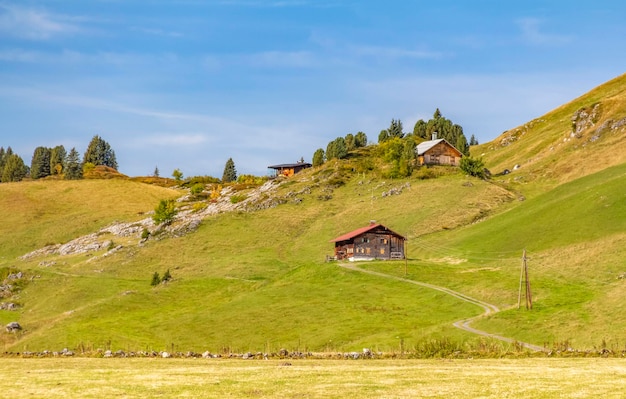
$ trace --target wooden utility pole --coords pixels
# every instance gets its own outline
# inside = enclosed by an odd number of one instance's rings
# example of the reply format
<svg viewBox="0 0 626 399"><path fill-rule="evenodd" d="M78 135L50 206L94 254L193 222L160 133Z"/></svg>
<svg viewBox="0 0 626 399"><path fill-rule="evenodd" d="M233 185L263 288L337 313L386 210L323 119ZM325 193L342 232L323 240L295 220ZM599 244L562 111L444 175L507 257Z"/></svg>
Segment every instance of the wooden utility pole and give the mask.
<svg viewBox="0 0 626 399"><path fill-rule="evenodd" d="M522 267L521 269L520 280L518 298L518 310L521 306L522 286L526 287L525 288L525 293L526 309L531 310L532 308L532 299L531 288L528 273L527 259L526 254L526 250L524 249L522 257Z"/></svg>

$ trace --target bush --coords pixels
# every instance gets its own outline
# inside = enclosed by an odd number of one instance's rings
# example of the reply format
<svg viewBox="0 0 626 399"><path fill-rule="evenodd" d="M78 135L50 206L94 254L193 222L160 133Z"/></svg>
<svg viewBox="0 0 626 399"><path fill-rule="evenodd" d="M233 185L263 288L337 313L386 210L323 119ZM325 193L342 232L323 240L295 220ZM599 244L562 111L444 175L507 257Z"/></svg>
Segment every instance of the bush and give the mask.
<svg viewBox="0 0 626 399"><path fill-rule="evenodd" d="M205 187L204 184L200 183L197 183L193 185L190 190L192 195L197 195L203 192Z"/></svg>
<svg viewBox="0 0 626 399"><path fill-rule="evenodd" d="M152 285L153 287L158 285L161 283L161 279L158 273L159 272L154 272L151 283L151 287Z"/></svg>
<svg viewBox="0 0 626 399"><path fill-rule="evenodd" d="M240 202L246 199L248 197L245 195L232 195L230 198L231 203L235 204Z"/></svg>
<svg viewBox="0 0 626 399"><path fill-rule="evenodd" d="M177 212L174 200L160 200L159 204L155 210L155 213L153 217L154 222L158 224L170 224L173 220Z"/></svg>
<svg viewBox="0 0 626 399"><path fill-rule="evenodd" d="M460 169L466 174L472 176L481 178L485 179L485 172L484 163L481 158L476 159L469 157L463 157L460 162Z"/></svg>

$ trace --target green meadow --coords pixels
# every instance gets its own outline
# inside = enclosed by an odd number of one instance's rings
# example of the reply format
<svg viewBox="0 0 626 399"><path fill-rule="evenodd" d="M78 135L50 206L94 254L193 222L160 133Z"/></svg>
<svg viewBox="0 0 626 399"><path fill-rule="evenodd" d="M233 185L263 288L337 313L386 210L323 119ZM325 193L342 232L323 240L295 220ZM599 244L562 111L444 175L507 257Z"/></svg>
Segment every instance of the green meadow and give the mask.
<svg viewBox="0 0 626 399"><path fill-rule="evenodd" d="M556 350L626 350L623 286L626 269L626 156L623 127L599 134L592 129L572 137L572 112L599 103L602 112L595 126L626 117L623 76L576 100L471 151L493 172L490 180L467 177L454 167L423 167L405 179L388 179L380 172L385 166L372 145L350 154L347 160L333 161L285 180L270 195L279 205L253 211L221 212L205 218L196 231L179 237L157 236L140 243L140 237L107 237L122 248L105 257L106 250L65 256L45 255L24 260L19 256L51 244L62 244L118 221L130 222L148 218L160 200L184 197L189 191L147 184L141 179L92 179L72 182L50 180L0 184L0 278L19 271L25 274L13 299L21 307L16 311L0 310L0 324L18 321L24 330L0 334L0 343L7 352L71 349L90 352L99 349L232 352L289 350L323 352L360 351L364 348L385 352L418 350L433 342L449 342L449 348L468 352L485 344L485 338L453 327L454 322L483 314L483 308L448 294L422 286L347 269L325 259L333 250L332 238L366 225L372 219L407 237L407 261L367 262L358 267L450 289L500 308L500 312L473 321L473 328ZM523 250L527 253L534 309L517 308ZM179 206L199 209L210 204L208 198L180 202ZM170 272L173 280L151 287L152 274ZM251 186L234 187L240 200L254 193ZM494 343L503 353L511 350L511 343ZM496 174L506 167L510 174Z"/></svg>

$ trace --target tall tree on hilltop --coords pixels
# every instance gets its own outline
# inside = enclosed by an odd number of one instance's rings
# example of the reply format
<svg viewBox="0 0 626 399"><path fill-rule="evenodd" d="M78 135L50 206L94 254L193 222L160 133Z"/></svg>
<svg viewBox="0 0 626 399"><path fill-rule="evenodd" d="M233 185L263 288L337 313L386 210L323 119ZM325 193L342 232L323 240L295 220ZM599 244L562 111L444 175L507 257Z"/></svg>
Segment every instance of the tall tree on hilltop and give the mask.
<svg viewBox="0 0 626 399"><path fill-rule="evenodd" d="M51 148L41 147L42 146L35 148L33 155L31 163L31 179L37 179L49 176L51 173L50 167L51 161Z"/></svg>
<svg viewBox="0 0 626 399"><path fill-rule="evenodd" d="M389 128L381 131L379 135L379 144L385 141L396 137L400 139L404 137L403 126L401 120L392 119L391 123Z"/></svg>
<svg viewBox="0 0 626 399"><path fill-rule="evenodd" d="M4 182L17 182L22 180L28 173L28 169L19 155L11 153L9 156L5 155L5 164L2 172L1 181Z"/></svg>
<svg viewBox="0 0 626 399"><path fill-rule="evenodd" d="M346 148L348 152L354 150L356 147L355 142L355 138L353 134L351 133L349 133L345 136L344 141L345 139Z"/></svg>
<svg viewBox="0 0 626 399"><path fill-rule="evenodd" d="M235 167L235 164L232 158L229 158L226 163L224 169L222 180L223 183L233 182L237 180L237 175Z"/></svg>
<svg viewBox="0 0 626 399"><path fill-rule="evenodd" d="M324 158L325 154L323 148L318 148L313 155L312 162L312 166L314 167L321 166L324 162Z"/></svg>
<svg viewBox="0 0 626 399"><path fill-rule="evenodd" d="M82 179L83 175L83 172L80 161L80 156L78 152L75 148L72 148L69 153L66 157L65 162L64 179L69 180L73 180Z"/></svg>
<svg viewBox="0 0 626 399"><path fill-rule="evenodd" d="M50 171L52 175L60 175L63 171L65 160L67 153L63 145L60 145L52 148L50 155Z"/></svg>
<svg viewBox="0 0 626 399"><path fill-rule="evenodd" d="M83 157L83 164L90 163L97 166L102 165L118 170L118 166L115 155L115 153L108 143L97 135L92 138L92 139Z"/></svg>
<svg viewBox="0 0 626 399"><path fill-rule="evenodd" d="M355 147L358 148L364 147L367 146L367 137L365 133L361 131L359 131L355 136Z"/></svg>
<svg viewBox="0 0 626 399"><path fill-rule="evenodd" d="M326 160L337 159L344 159L347 155L347 149L346 145L345 138L341 137L337 137L336 139L328 143L325 156L326 156Z"/></svg>
<svg viewBox="0 0 626 399"><path fill-rule="evenodd" d="M469 144L470 146L477 145L479 144L477 140L473 134L472 133Z"/></svg>

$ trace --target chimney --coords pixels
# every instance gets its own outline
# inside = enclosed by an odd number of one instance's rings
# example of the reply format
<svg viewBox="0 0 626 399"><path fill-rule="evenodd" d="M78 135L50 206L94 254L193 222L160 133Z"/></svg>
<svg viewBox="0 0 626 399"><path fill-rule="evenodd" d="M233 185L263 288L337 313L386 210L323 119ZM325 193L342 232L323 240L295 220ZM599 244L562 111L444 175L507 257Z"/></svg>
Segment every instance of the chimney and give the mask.
<svg viewBox="0 0 626 399"><path fill-rule="evenodd" d="M432 138L430 139L434 140L437 140L437 132L433 132L432 134Z"/></svg>
<svg viewBox="0 0 626 399"><path fill-rule="evenodd" d="M374 220L370 220L370 226L372 226L376 224L376 221Z"/></svg>

